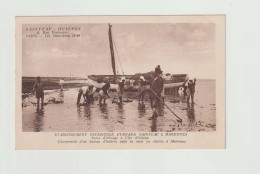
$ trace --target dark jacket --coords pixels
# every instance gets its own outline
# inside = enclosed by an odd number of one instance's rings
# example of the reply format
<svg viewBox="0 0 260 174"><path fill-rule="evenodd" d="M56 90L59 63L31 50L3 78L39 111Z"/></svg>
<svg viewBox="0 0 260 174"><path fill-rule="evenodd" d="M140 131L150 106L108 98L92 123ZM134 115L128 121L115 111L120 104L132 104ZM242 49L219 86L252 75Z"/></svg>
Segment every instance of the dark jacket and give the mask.
<svg viewBox="0 0 260 174"><path fill-rule="evenodd" d="M159 98L161 95L162 90L163 92L164 81L162 77L156 77L151 83L151 87L150 85L151 90L153 90L157 95Z"/></svg>
<svg viewBox="0 0 260 174"><path fill-rule="evenodd" d="M195 88L196 82L188 82L188 87L191 93L195 93Z"/></svg>

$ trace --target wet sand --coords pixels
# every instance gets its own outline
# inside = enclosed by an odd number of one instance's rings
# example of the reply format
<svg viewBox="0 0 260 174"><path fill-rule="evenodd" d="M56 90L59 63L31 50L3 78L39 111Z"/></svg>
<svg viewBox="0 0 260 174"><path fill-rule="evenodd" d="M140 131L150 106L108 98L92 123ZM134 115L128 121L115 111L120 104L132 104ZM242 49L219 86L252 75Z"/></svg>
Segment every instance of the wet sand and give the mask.
<svg viewBox="0 0 260 174"><path fill-rule="evenodd" d="M46 104L43 109L37 109L36 103L36 99L33 95L28 97L23 100L22 119L23 127L22 125L23 131L28 132L89 132L153 132L194 131L216 131L216 117L215 94L215 80L198 80L197 82L194 105L185 103L171 103L172 96L166 96L165 103L183 120L181 125L177 120L175 116L165 107L160 108L160 115L156 118L151 118L152 114L152 110L150 106L150 102L147 100L140 104L137 99L132 102L127 102L120 104L112 103L112 99L107 99L106 104L99 104L97 100L92 104L84 106L77 106L76 104L78 89L74 88L68 89L62 92L58 90L53 90L45 91L45 102L47 103L49 98L53 97L59 100L58 104L52 103ZM82 98L80 102L84 102ZM149 98L147 93L147 99Z"/></svg>

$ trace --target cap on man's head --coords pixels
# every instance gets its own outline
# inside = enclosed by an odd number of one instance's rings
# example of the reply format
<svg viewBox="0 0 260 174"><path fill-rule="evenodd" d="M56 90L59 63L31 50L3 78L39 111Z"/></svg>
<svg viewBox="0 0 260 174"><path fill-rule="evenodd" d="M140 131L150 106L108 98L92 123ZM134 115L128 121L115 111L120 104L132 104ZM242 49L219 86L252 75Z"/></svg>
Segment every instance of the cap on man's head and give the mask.
<svg viewBox="0 0 260 174"><path fill-rule="evenodd" d="M160 67L160 65L158 65L155 69L155 73L160 74L164 73L163 72Z"/></svg>

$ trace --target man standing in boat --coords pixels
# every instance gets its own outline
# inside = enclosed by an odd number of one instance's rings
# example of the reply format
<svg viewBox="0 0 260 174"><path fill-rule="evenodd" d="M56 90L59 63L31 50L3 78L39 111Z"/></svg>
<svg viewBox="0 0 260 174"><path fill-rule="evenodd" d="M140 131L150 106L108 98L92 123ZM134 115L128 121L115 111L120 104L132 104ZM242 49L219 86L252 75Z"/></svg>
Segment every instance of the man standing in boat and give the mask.
<svg viewBox="0 0 260 174"><path fill-rule="evenodd" d="M162 72L159 64L155 69L154 80L153 78L150 87L150 99L151 105L153 112L153 117L157 117L158 115L158 108L160 105L161 96L164 86L163 77L162 79L162 74L163 70Z"/></svg>

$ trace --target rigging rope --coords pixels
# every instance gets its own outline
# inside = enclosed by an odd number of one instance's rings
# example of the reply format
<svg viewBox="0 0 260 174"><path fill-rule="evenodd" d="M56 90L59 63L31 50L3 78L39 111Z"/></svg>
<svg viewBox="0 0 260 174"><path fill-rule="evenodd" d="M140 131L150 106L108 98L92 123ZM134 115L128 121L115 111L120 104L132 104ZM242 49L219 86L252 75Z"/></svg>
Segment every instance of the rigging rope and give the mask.
<svg viewBox="0 0 260 174"><path fill-rule="evenodd" d="M124 73L121 62L119 56L115 42L116 42L116 39L114 34L113 33L114 39L114 40L113 44L115 48L117 55L120 65L122 72L123 76L124 74Z"/></svg>
<svg viewBox="0 0 260 174"><path fill-rule="evenodd" d="M111 70L112 63L110 63L112 62L108 63L108 69L109 67L108 71L109 70L108 74L110 75L110 73L113 74Z"/></svg>

